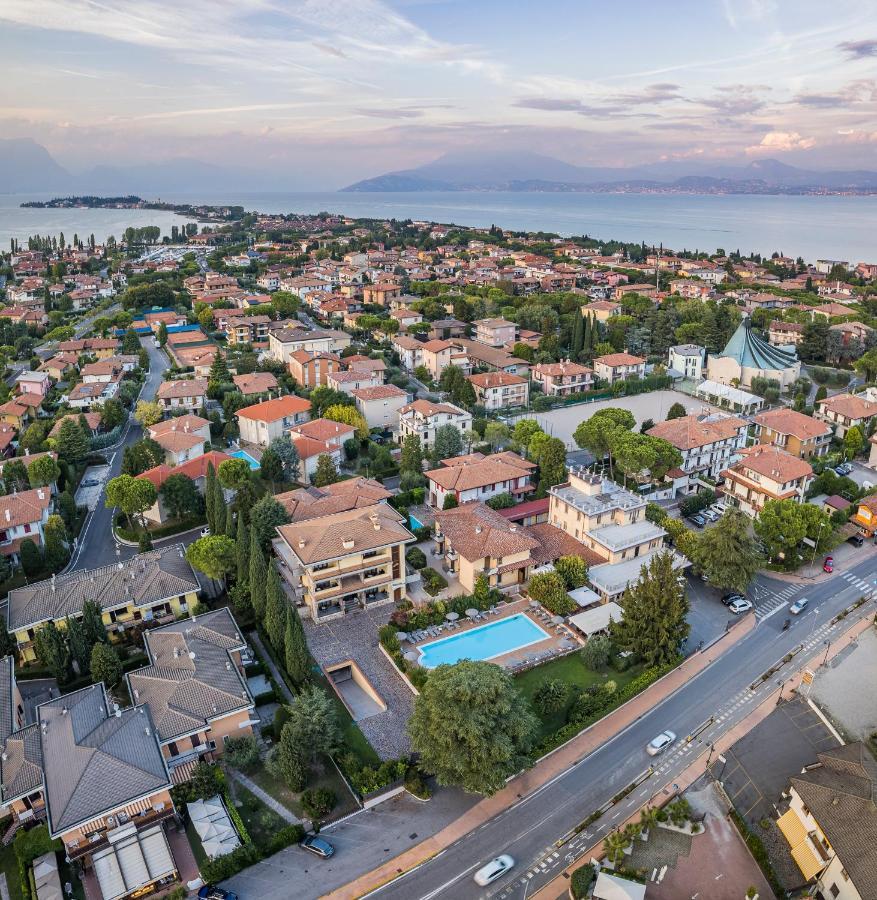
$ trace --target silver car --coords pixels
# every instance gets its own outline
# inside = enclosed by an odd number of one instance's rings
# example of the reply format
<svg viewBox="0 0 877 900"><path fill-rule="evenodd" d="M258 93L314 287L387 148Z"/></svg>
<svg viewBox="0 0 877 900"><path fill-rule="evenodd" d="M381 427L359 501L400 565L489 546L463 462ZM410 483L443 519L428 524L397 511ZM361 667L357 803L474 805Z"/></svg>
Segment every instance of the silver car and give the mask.
<svg viewBox="0 0 877 900"><path fill-rule="evenodd" d="M648 755L655 756L661 753L675 742L676 736L674 732L667 730L657 736L647 745L646 750Z"/></svg>
<svg viewBox="0 0 877 900"><path fill-rule="evenodd" d="M475 873L474 878L475 882L480 886L488 886L508 872L515 864L514 860L509 854L503 854L484 866Z"/></svg>

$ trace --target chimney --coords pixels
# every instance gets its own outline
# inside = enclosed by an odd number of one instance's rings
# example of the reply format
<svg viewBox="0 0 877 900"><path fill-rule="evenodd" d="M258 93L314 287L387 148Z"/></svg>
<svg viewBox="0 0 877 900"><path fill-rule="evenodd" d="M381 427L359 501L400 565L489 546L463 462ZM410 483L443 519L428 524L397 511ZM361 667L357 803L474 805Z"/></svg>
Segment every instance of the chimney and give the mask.
<svg viewBox="0 0 877 900"><path fill-rule="evenodd" d="M44 500L45 498L44 492L42 488L38 489L37 493L39 500Z"/></svg>
<svg viewBox="0 0 877 900"><path fill-rule="evenodd" d="M7 508L5 511L5 517L7 522L11 522L11 517L10 510Z"/></svg>
<svg viewBox="0 0 877 900"><path fill-rule="evenodd" d="M299 539L298 544L298 548L300 549L304 549L306 543L304 539Z"/></svg>
<svg viewBox="0 0 877 900"><path fill-rule="evenodd" d="M479 523L479 525L476 525L474 530L476 534L481 534L482 532L482 527Z"/></svg>

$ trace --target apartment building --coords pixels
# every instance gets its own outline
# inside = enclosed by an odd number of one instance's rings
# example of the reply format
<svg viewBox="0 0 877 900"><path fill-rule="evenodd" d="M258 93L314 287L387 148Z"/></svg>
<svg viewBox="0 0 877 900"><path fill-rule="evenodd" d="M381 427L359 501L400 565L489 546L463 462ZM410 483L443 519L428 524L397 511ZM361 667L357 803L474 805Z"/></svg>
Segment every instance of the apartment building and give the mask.
<svg viewBox="0 0 877 900"><path fill-rule="evenodd" d="M478 502L465 504L459 508L437 512L433 538L437 553L443 557L449 571L458 578L462 588L471 593L479 576L484 574L490 586L503 590L514 589L526 583L535 564L533 553L539 549L539 542L520 525L510 522L497 511Z"/></svg>
<svg viewBox="0 0 877 900"><path fill-rule="evenodd" d="M594 359L594 370L596 377L610 384L629 378L636 377L642 378L645 374L645 360L641 358L625 352L603 355Z"/></svg>
<svg viewBox="0 0 877 900"><path fill-rule="evenodd" d="M280 437L291 427L309 420L311 405L309 401L294 395L289 395L258 403L236 411L239 424L241 437L243 441L265 447L273 440Z"/></svg>
<svg viewBox="0 0 877 900"><path fill-rule="evenodd" d="M822 456L828 452L832 436L832 429L825 421L821 421L789 408L781 408L760 413L754 417L755 432L759 442L763 444L772 444L785 450L793 455L804 459Z"/></svg>
<svg viewBox="0 0 877 900"><path fill-rule="evenodd" d="M241 655L246 643L229 608L222 608L144 632L144 643L148 659L148 665L127 674L128 689L134 703L147 708L154 723L162 753L174 779L201 760L211 762L223 753L226 738L253 733L255 703L247 685Z"/></svg>
<svg viewBox="0 0 877 900"><path fill-rule="evenodd" d="M692 344L670 346L668 353L668 369L681 374L684 378L699 381L703 378L703 372L706 356L705 348Z"/></svg>
<svg viewBox="0 0 877 900"><path fill-rule="evenodd" d="M268 340L269 325L272 321L269 316L263 315L231 317L226 324L227 341L230 346L264 342Z"/></svg>
<svg viewBox="0 0 877 900"><path fill-rule="evenodd" d="M865 435L871 421L877 414L877 402L866 399L862 396L848 393L844 393L825 398L818 402L814 414L815 418L826 422L831 425L837 438L842 439L850 428L857 425Z"/></svg>
<svg viewBox="0 0 877 900"><path fill-rule="evenodd" d="M21 559L21 546L25 540L30 540L40 548L44 543L44 528L47 523L52 506L52 487L46 486L0 497L0 555L7 557L13 564L18 565Z"/></svg>
<svg viewBox="0 0 877 900"><path fill-rule="evenodd" d="M740 458L739 451L746 446L748 423L736 417L720 414L706 415L690 415L658 423L648 431L648 435L666 440L679 450L683 460L679 470L668 473L674 484L674 495L697 492L699 476L705 476L713 480L717 479L721 472Z"/></svg>
<svg viewBox="0 0 877 900"><path fill-rule="evenodd" d="M479 453L443 460L440 468L425 472L428 484L427 503L438 509L443 509L447 496L453 496L459 505L476 501L484 501L507 492L517 499L535 489L531 479L536 465L512 452L505 452L486 456Z"/></svg>
<svg viewBox="0 0 877 900"><path fill-rule="evenodd" d="M478 319L473 323L475 327L475 339L488 346L496 348L502 348L508 343L515 341L518 327L516 323L508 321L503 318Z"/></svg>
<svg viewBox="0 0 877 900"><path fill-rule="evenodd" d="M346 332L334 330L320 330L308 331L302 328L294 327L269 329L268 339L269 345L269 356L285 365L289 363L290 356L297 351L306 350L312 353L337 353L349 346L351 338Z"/></svg>
<svg viewBox="0 0 877 900"><path fill-rule="evenodd" d="M527 361L514 356L505 350L488 346L478 341L464 338L458 338L451 341L457 352L467 359L469 366L473 369L502 372L526 377L529 373L530 367Z"/></svg>
<svg viewBox="0 0 877 900"><path fill-rule="evenodd" d="M339 618L356 609L367 609L401 602L406 596L405 544L414 540L401 515L385 503L379 503L292 523L278 528L273 546L282 563L279 570L314 621L320 623Z"/></svg>
<svg viewBox="0 0 877 900"><path fill-rule="evenodd" d="M394 385L377 384L349 391L355 400L357 410L361 413L370 428L378 428L397 432L399 427L400 410L408 404L409 395L406 391Z"/></svg>
<svg viewBox="0 0 877 900"><path fill-rule="evenodd" d="M287 361L288 370L297 383L309 388L326 385L330 375L340 372L342 368L340 359L336 354L320 351L298 350L291 353Z"/></svg>
<svg viewBox="0 0 877 900"><path fill-rule="evenodd" d="M420 345L420 352L422 364L428 370L433 381L438 381L444 369L450 365L455 365L461 368L467 375L470 370L468 359L464 353L450 341L440 340L431 340Z"/></svg>
<svg viewBox="0 0 877 900"><path fill-rule="evenodd" d="M488 410L496 410L509 407L526 406L529 401L529 381L524 377L503 372L489 372L468 376L468 380L472 383L478 403Z"/></svg>
<svg viewBox="0 0 877 900"><path fill-rule="evenodd" d="M420 437L422 451L429 453L434 444L436 428L450 423L460 430L465 444L470 437L472 426L472 414L450 403L436 403L419 399L399 409L399 438L400 444L410 434L415 434Z"/></svg>
<svg viewBox="0 0 877 900"><path fill-rule="evenodd" d="M816 763L805 767L801 773L791 778L788 793L784 794L778 809L783 811L776 823L789 846L790 853L805 883L810 884L808 895L836 900L863 900L877 896L877 808L873 799L877 793L877 766L867 748L859 741L818 753Z"/></svg>
<svg viewBox="0 0 877 900"><path fill-rule="evenodd" d="M809 463L775 446L760 444L740 451L742 459L721 473L725 481L725 496L749 516L756 517L768 500L789 499L802 502L813 476L813 470Z"/></svg>
<svg viewBox="0 0 877 900"><path fill-rule="evenodd" d="M156 393L156 400L167 410L187 409L191 411L200 408L204 405L207 395L208 382L206 378L195 378L191 379L181 379L163 382L159 387Z"/></svg>
<svg viewBox="0 0 877 900"><path fill-rule="evenodd" d="M423 342L419 341L412 337L401 335L393 338L391 342L392 347L399 355L402 366L408 371L411 372L423 363L423 359L422 352Z"/></svg>
<svg viewBox="0 0 877 900"><path fill-rule="evenodd" d="M796 323L775 320L770 323L768 330L768 337L769 343L775 346L786 346L793 345L796 347L803 341L804 335L804 325Z"/></svg>
<svg viewBox="0 0 877 900"><path fill-rule="evenodd" d="M548 396L561 397L590 390L594 381L594 370L581 364L566 360L556 363L540 363L535 366L532 372L533 381L540 385L543 392Z"/></svg>
<svg viewBox="0 0 877 900"><path fill-rule="evenodd" d="M16 588L9 593L6 612L8 631L14 636L22 663L36 660L33 643L36 630L50 620L62 626L67 616L80 617L86 600L96 601L100 606L109 637L113 640L126 629L144 622L170 620L187 612L195 604L201 587L197 577L186 559L183 545L177 544L134 556L117 564L55 576L50 579Z"/></svg>
<svg viewBox="0 0 877 900"><path fill-rule="evenodd" d="M652 556L663 549L666 531L645 518L646 499L582 468L570 470L568 482L549 488L550 499L548 523L581 543L590 555L589 581L604 600L613 599L625 591L629 583L637 580L642 566L648 563ZM680 567L686 564L684 558L675 553L674 564Z"/></svg>

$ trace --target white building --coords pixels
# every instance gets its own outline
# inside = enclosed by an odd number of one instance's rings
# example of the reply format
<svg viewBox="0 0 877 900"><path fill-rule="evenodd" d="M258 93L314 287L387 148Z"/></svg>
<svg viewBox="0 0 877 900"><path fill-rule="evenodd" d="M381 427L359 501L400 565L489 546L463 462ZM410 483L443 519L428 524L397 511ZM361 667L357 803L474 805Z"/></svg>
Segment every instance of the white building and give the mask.
<svg viewBox="0 0 877 900"><path fill-rule="evenodd" d="M703 369L706 357L706 348L691 344L670 346L668 357L668 368L671 372L679 372L684 378L700 381L703 376Z"/></svg>
<svg viewBox="0 0 877 900"><path fill-rule="evenodd" d="M450 403L435 403L419 399L402 407L399 411L399 436L400 444L410 433L419 436L422 450L426 453L430 452L434 444L436 429L447 424L454 425L462 434L464 445L469 441L472 427L472 414Z"/></svg>

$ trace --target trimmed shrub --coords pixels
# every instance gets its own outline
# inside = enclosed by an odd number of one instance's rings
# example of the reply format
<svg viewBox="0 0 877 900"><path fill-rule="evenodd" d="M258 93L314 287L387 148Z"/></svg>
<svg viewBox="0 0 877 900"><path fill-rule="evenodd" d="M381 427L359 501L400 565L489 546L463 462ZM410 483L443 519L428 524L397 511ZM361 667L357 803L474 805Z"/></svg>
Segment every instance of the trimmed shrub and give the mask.
<svg viewBox="0 0 877 900"><path fill-rule="evenodd" d="M337 803L337 798L334 792L326 788L320 788L305 791L301 797L302 806L305 811L312 820L321 819L330 813Z"/></svg>
<svg viewBox="0 0 877 900"><path fill-rule="evenodd" d="M406 554L406 560L412 568L419 571L426 567L427 563L426 557L422 550L416 547L412 547Z"/></svg>
<svg viewBox="0 0 877 900"><path fill-rule="evenodd" d="M582 900L588 896L588 891L594 879L594 868L592 864L588 863L573 872L570 882L570 892L575 900Z"/></svg>
<svg viewBox="0 0 877 900"><path fill-rule="evenodd" d="M259 750L257 741L254 735L245 735L238 737L230 737L226 738L224 755L226 761L232 766L243 771L251 771L259 761Z"/></svg>
<svg viewBox="0 0 877 900"><path fill-rule="evenodd" d="M431 596L435 596L448 586L447 580L439 573L430 567L426 567L421 570L421 576L424 589Z"/></svg>
<svg viewBox="0 0 877 900"><path fill-rule="evenodd" d="M543 716L552 714L561 709L566 702L569 692L569 685L565 682L556 679L552 679L542 684L534 693L533 700L535 707Z"/></svg>

